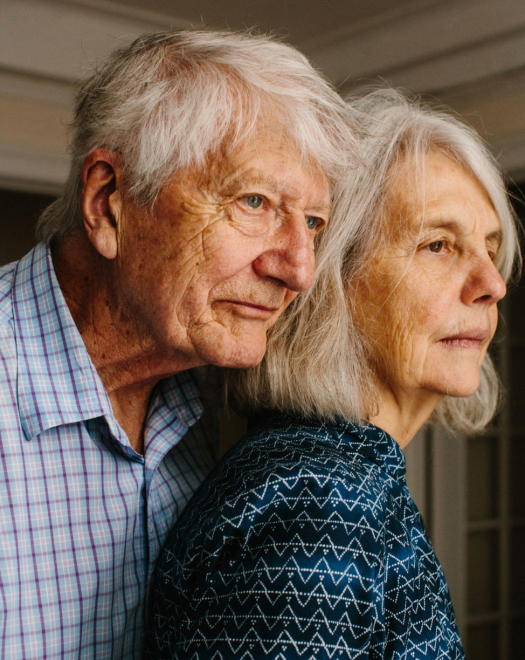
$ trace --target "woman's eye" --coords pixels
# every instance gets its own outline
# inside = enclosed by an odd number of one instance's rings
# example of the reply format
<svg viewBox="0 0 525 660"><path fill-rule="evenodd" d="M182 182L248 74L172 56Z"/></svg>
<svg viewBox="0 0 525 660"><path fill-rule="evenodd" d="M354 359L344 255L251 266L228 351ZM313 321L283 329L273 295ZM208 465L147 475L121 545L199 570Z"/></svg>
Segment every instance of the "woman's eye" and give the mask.
<svg viewBox="0 0 525 660"><path fill-rule="evenodd" d="M261 207L263 203L263 198L259 196L247 196L243 198L248 206L253 209L257 209Z"/></svg>
<svg viewBox="0 0 525 660"><path fill-rule="evenodd" d="M434 241L427 246L430 251L434 253L438 253L442 252L444 247L445 247L445 241Z"/></svg>
<svg viewBox="0 0 525 660"><path fill-rule="evenodd" d="M308 229L313 230L318 229L316 228L320 225L320 221L319 218L315 217L306 217L306 222Z"/></svg>

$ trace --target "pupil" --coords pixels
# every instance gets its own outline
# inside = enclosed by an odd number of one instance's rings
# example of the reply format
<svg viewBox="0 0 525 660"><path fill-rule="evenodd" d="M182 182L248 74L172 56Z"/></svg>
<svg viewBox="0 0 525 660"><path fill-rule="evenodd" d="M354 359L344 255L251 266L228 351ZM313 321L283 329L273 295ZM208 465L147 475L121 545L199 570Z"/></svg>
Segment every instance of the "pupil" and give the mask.
<svg viewBox="0 0 525 660"><path fill-rule="evenodd" d="M260 206L262 202L262 198L258 196L250 196L248 197L247 198L247 203L250 207L255 209L259 207L261 207Z"/></svg>
<svg viewBox="0 0 525 660"><path fill-rule="evenodd" d="M316 228L317 226L317 218L313 217L307 217L306 220L307 227L312 230Z"/></svg>

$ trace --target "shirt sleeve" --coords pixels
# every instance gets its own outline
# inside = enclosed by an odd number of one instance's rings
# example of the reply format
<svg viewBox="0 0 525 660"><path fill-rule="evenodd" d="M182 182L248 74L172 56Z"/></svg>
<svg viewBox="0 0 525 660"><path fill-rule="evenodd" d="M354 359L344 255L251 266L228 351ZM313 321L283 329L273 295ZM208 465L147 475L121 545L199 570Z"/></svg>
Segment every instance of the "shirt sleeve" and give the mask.
<svg viewBox="0 0 525 660"><path fill-rule="evenodd" d="M211 526L203 534L205 549L185 567L184 587L167 600L179 602L176 611L172 610L171 625L164 628L163 643L170 650L171 658L209 660L245 658L290 660L348 658L382 658L384 613L384 519L378 495L363 482L309 475L289 475L273 472L263 484L237 497L230 507L223 507Z"/></svg>

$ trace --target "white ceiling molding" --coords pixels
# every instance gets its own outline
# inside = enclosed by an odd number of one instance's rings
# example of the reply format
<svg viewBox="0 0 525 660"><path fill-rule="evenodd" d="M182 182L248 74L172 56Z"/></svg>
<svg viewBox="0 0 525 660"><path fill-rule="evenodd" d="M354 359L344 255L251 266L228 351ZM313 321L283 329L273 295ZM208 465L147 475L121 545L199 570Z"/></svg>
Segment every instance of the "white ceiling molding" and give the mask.
<svg viewBox="0 0 525 660"><path fill-rule="evenodd" d="M40 149L31 146L0 144L0 187L57 195L60 193L69 171L70 160L68 156L57 152Z"/></svg>
<svg viewBox="0 0 525 660"><path fill-rule="evenodd" d="M481 80L459 86L448 90L440 94L439 99L443 104L451 106L461 113L467 107L478 104L483 104L491 100L509 96L525 90L525 67L513 68L512 70L486 77Z"/></svg>
<svg viewBox="0 0 525 660"><path fill-rule="evenodd" d="M344 89L380 76L392 84L441 97L461 112L463 106L476 113L476 101L486 104L488 97L499 98L525 86L525 0L415 0L410 3L355 23L302 45L302 50L335 81ZM113 49L146 32L195 27L188 20L149 11L145 1L143 9L101 0L0 0L0 96L10 96L71 108L73 84ZM56 193L64 181L67 171L67 157L55 152L20 145L0 144L0 185L8 185ZM493 142L495 150L501 153L501 163L512 173L525 173L525 137L520 136Z"/></svg>
<svg viewBox="0 0 525 660"><path fill-rule="evenodd" d="M67 81L73 81L79 78L98 61L104 58L116 47L124 44L143 33L161 30L188 27L187 21L136 10L124 11L121 6L110 3L90 1L73 3L56 0L1 0L0 5L0 67L10 71Z"/></svg>
<svg viewBox="0 0 525 660"><path fill-rule="evenodd" d="M385 74L385 78L392 85L422 92L435 92L449 88L470 84L481 80L487 77L505 73L511 69L525 67L525 29L519 33L515 34L467 48L462 51L436 58L431 61L404 69Z"/></svg>
<svg viewBox="0 0 525 660"><path fill-rule="evenodd" d="M394 7L354 21L350 24L345 24L334 31L322 33L314 39L304 40L299 43L299 48L308 53L322 52L339 46L352 39L357 35L372 32L385 26L399 22L408 16L424 12L435 6L445 4L456 0L414 0Z"/></svg>
<svg viewBox="0 0 525 660"><path fill-rule="evenodd" d="M134 19L143 23L148 23L156 27L156 29L171 29L175 30L192 29L197 26L202 27L200 20L197 24L186 19L170 14L169 15L130 5L123 5L118 3L105 0L55 0L57 1L80 6L92 9L102 13L108 16L112 14L117 17L124 17L130 19Z"/></svg>
<svg viewBox="0 0 525 660"><path fill-rule="evenodd" d="M522 135L492 142L491 147L501 166L508 174L510 178L516 181L523 181L525 177L525 135Z"/></svg>
<svg viewBox="0 0 525 660"><path fill-rule="evenodd" d="M424 84L427 90L432 84L432 78L423 80L423 75L430 75L424 67L430 65L439 58L440 84L449 85L441 60L448 57L453 70L455 58L460 57L462 50L489 47L493 40L510 41L508 51L494 43L496 54L506 58L506 53L516 53L521 36L520 32L525 31L525 2L521 0L476 0L453 1L422 8L366 30L343 39L339 35L336 42L323 48L305 49L316 64L324 70L327 76L339 84L347 81L378 76L395 79L395 71L399 72L398 78L408 81L402 84ZM481 77L485 59L478 68L479 73L474 74L472 62L463 66L461 71L467 70L469 80L475 79L475 75ZM451 75L452 85L461 82L460 75ZM417 90L422 91L418 85Z"/></svg>
<svg viewBox="0 0 525 660"><path fill-rule="evenodd" d="M60 81L29 74L0 69L0 96L6 96L15 97L32 101L50 103L67 107L71 107L73 96L73 87L70 82Z"/></svg>
<svg viewBox="0 0 525 660"><path fill-rule="evenodd" d="M115 48L146 32L190 27L187 21L97 0L0 0L0 96L19 98L36 102L42 102L70 108L73 100L74 83L98 61ZM69 159L67 155L33 146L0 142L0 187L52 194L59 194L69 170Z"/></svg>

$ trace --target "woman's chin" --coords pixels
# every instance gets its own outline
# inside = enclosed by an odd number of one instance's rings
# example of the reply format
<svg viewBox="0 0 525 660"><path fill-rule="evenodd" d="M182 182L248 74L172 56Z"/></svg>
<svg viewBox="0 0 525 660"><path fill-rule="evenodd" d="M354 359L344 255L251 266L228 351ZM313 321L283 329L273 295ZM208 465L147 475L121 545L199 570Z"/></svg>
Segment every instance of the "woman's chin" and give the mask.
<svg viewBox="0 0 525 660"><path fill-rule="evenodd" d="M478 390L480 384L479 372L478 372L470 378L465 378L465 373L456 379L447 379L447 381L441 384L438 391L443 395L458 398L465 398L471 396Z"/></svg>
<svg viewBox="0 0 525 660"><path fill-rule="evenodd" d="M463 355L447 356L433 356L433 360L428 360L422 373L423 386L427 389L445 396L449 396L461 398L469 397L478 390L480 383L480 358L479 351L468 356Z"/></svg>

